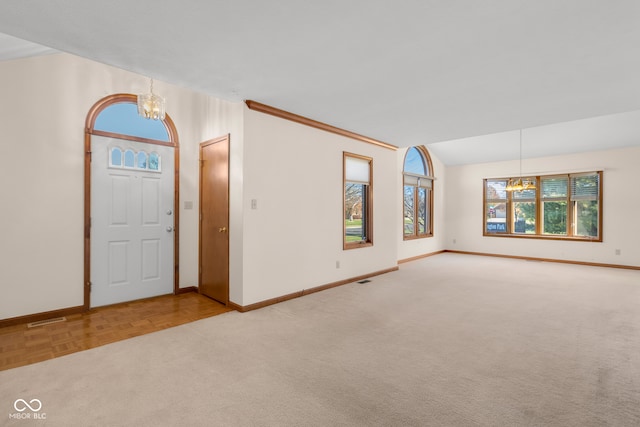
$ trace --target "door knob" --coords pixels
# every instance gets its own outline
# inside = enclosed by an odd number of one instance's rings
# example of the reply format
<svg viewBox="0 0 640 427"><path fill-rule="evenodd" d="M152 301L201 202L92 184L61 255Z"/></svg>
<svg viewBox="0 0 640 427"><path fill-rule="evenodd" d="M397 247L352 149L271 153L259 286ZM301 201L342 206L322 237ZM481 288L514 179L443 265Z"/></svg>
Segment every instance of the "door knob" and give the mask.
<svg viewBox="0 0 640 427"><path fill-rule="evenodd" d="M173 227L169 226L167 226L166 229L167 232L171 232L173 231Z"/></svg>
<svg viewBox="0 0 640 427"><path fill-rule="evenodd" d="M219 230L219 232L226 232L227 228L226 230L226 227L220 227Z"/></svg>

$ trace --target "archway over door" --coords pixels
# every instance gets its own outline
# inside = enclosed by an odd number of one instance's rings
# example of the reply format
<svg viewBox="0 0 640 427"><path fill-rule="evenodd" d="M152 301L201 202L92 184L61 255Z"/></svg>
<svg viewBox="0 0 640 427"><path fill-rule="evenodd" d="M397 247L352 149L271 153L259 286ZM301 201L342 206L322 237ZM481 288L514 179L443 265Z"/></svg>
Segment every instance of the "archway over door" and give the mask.
<svg viewBox="0 0 640 427"><path fill-rule="evenodd" d="M104 125L104 117L111 114L119 106L135 106L137 98L134 94L114 94L97 101L88 112L85 125L85 170L84 237L84 310L91 308L92 248L92 201L92 197L97 200L102 194L92 194L92 166L92 160L104 162L110 167L121 167L125 170L134 173L142 167L141 174L157 172L160 167L158 163L159 152L168 150L173 160L171 167L173 174L171 178L173 198L172 208L166 210L166 214L172 216L173 225L169 231L173 234L173 253L171 271L173 278L173 293L177 293L179 288L179 271L178 267L179 253L179 144L177 130L168 113L163 121L155 123L151 133L144 131L140 132L140 127L150 127L146 125L136 125L133 118L130 127L124 126L123 120L115 120L113 125ZM101 159L93 159L93 148L98 142L103 145L107 141L115 141L100 155ZM127 163L132 155L134 159L134 167ZM157 150L152 149L135 149L141 147L157 147ZM122 262L128 262L124 257Z"/></svg>

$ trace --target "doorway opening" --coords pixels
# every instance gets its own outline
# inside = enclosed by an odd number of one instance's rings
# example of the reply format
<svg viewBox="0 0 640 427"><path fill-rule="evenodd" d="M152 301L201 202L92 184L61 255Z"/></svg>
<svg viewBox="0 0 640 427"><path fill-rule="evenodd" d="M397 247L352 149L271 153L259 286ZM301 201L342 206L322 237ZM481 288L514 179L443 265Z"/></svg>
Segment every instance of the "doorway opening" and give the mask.
<svg viewBox="0 0 640 427"><path fill-rule="evenodd" d="M177 130L168 114L163 121L145 120L136 114L136 94L114 94L99 100L89 111L85 123L84 242L84 309L165 294L178 292L179 228L179 146Z"/></svg>

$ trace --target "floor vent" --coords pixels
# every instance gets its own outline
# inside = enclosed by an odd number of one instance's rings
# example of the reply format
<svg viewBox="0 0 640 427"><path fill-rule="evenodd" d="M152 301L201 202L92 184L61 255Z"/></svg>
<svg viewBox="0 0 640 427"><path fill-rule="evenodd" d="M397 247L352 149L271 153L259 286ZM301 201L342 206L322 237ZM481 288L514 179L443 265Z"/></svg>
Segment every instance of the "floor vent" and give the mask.
<svg viewBox="0 0 640 427"><path fill-rule="evenodd" d="M28 323L28 328L30 328L47 325L66 321L66 317L56 317L58 318L53 318L40 321L32 322L33 323Z"/></svg>
<svg viewBox="0 0 640 427"><path fill-rule="evenodd" d="M366 279L364 280L359 281L356 283L363 284L371 282L371 280Z"/></svg>

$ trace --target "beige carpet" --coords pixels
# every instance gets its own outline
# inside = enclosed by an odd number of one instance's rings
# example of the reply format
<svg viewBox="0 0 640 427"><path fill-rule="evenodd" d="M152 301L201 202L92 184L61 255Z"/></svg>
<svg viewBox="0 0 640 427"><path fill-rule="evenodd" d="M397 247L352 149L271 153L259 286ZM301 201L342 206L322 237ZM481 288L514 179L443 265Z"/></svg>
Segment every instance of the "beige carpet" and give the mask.
<svg viewBox="0 0 640 427"><path fill-rule="evenodd" d="M370 283L347 285L247 313L231 313L37 364L0 372L0 425L95 426L571 426L640 426L640 271L633 271L452 254L444 254L401 265L400 271L373 278ZM40 401L43 408L34 413L19 401L17 407L32 418L16 419L15 400Z"/></svg>

